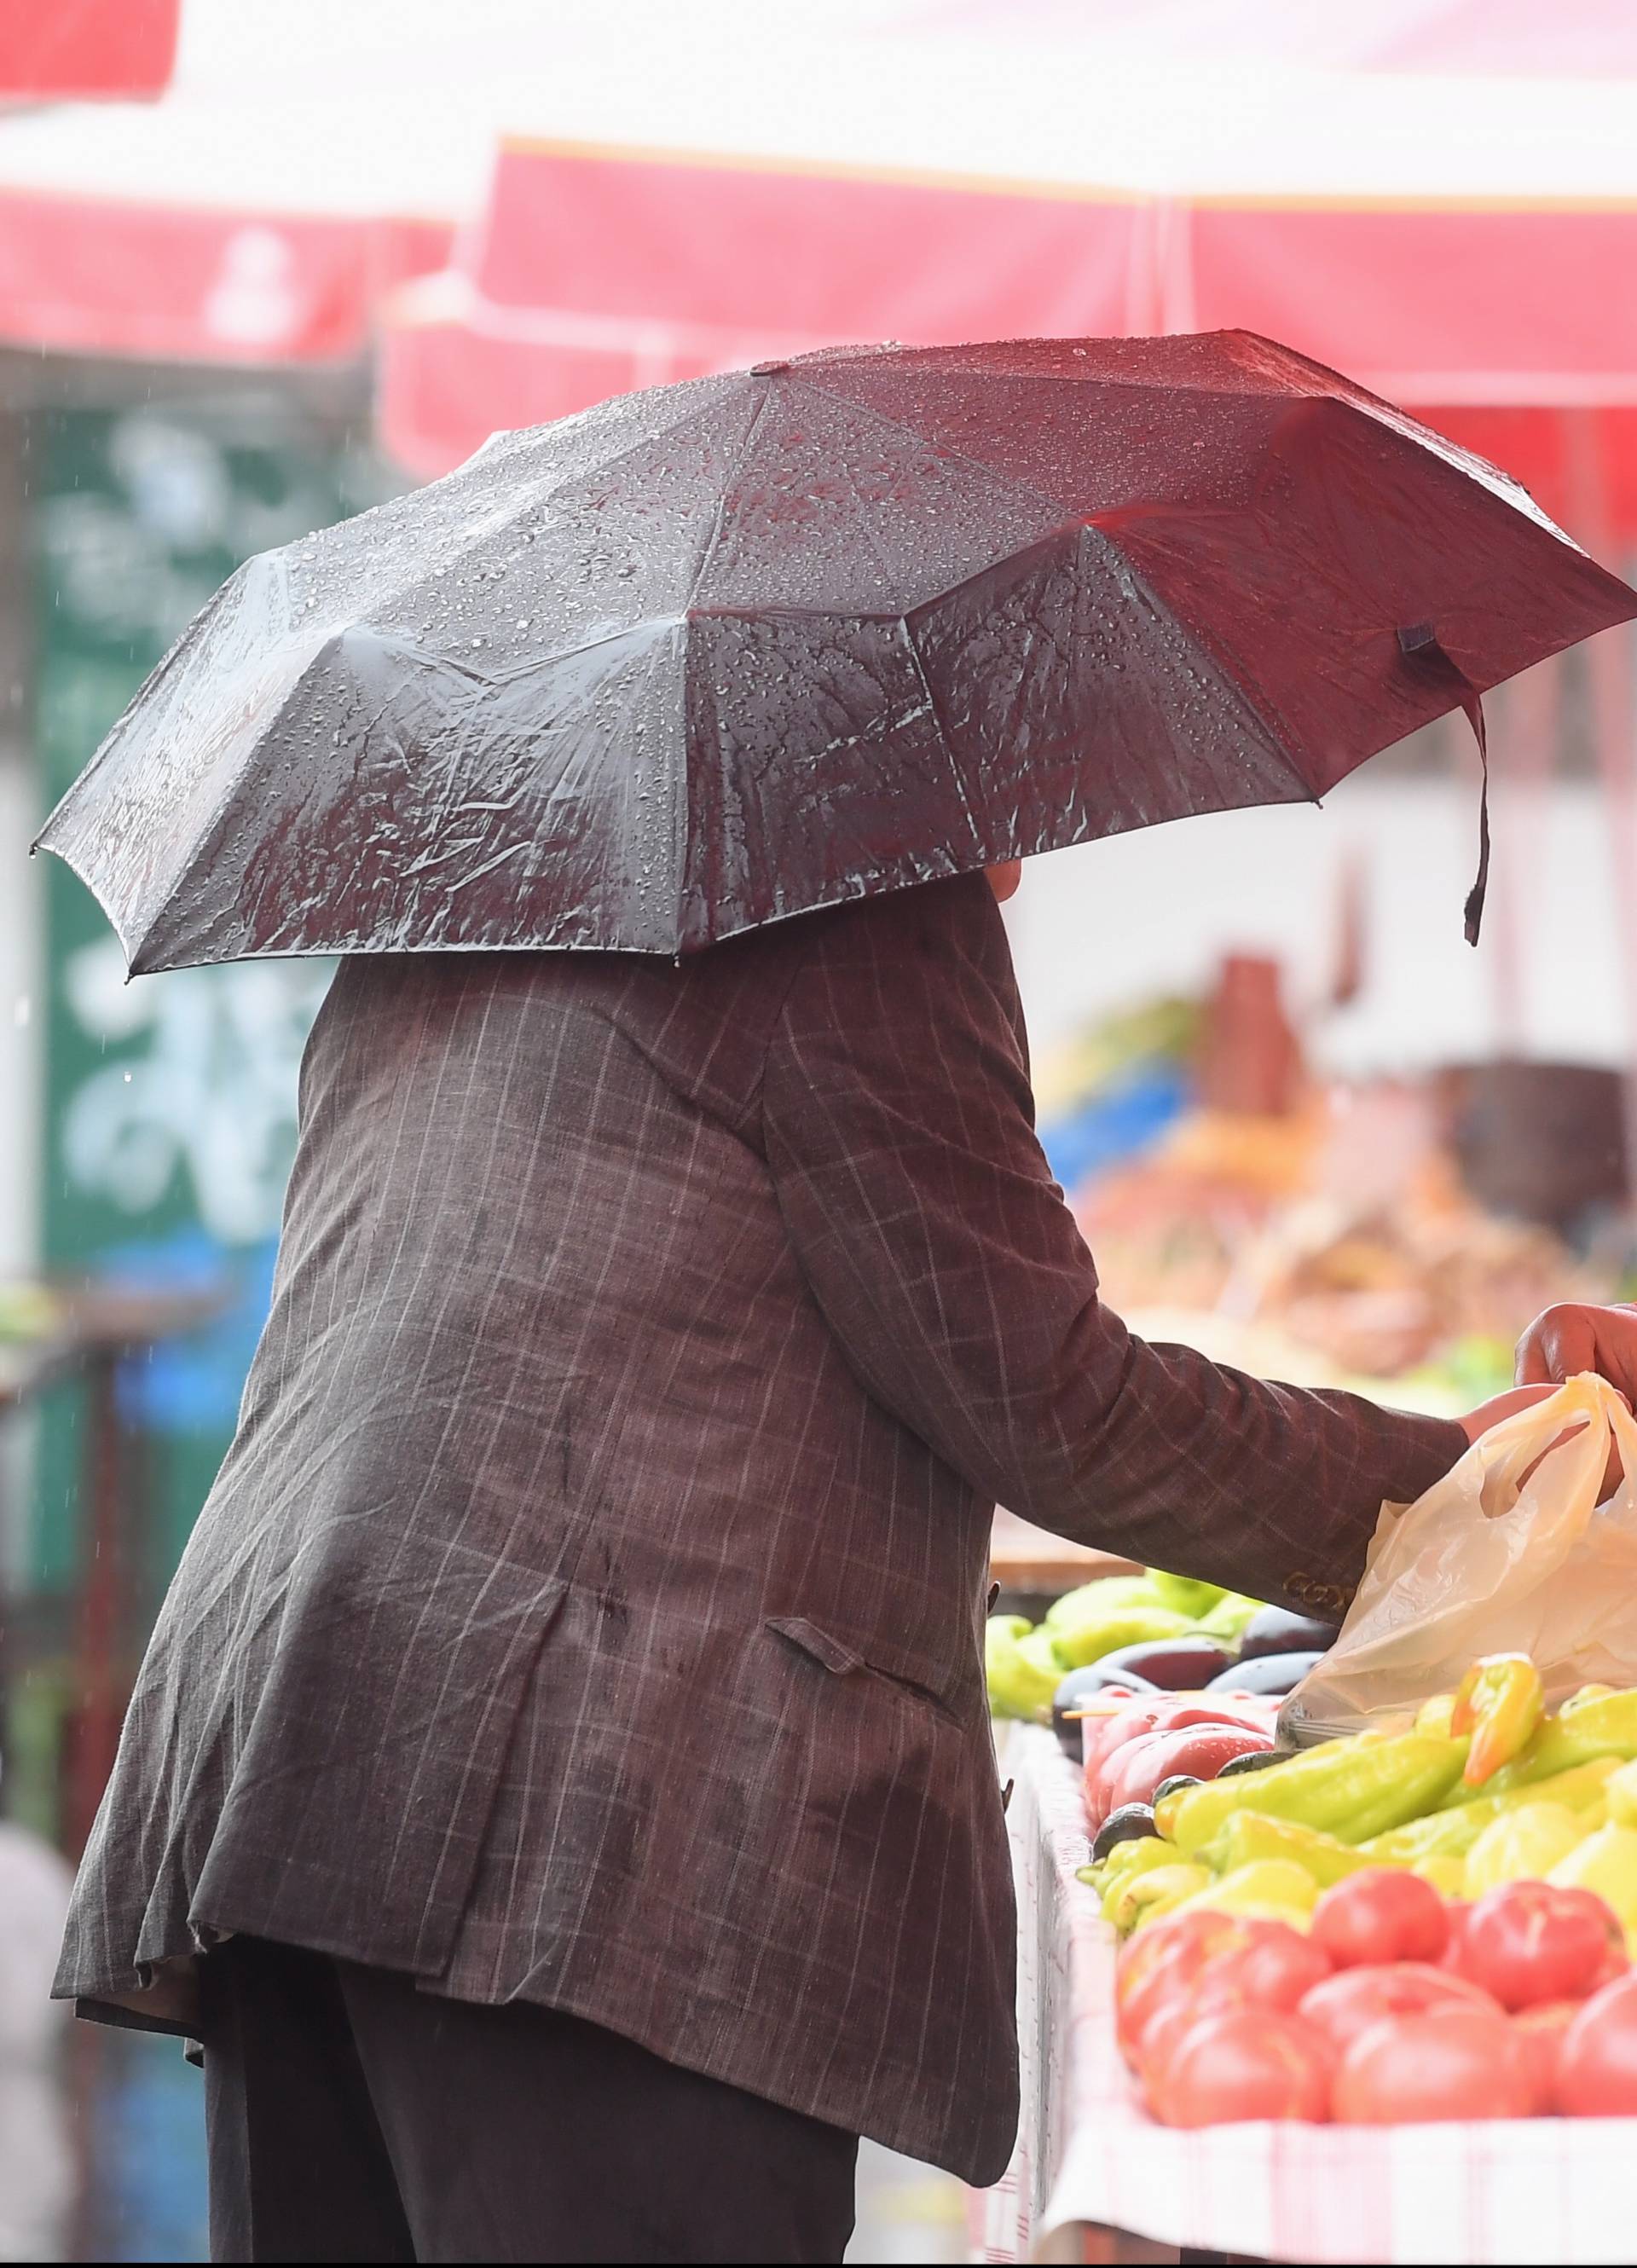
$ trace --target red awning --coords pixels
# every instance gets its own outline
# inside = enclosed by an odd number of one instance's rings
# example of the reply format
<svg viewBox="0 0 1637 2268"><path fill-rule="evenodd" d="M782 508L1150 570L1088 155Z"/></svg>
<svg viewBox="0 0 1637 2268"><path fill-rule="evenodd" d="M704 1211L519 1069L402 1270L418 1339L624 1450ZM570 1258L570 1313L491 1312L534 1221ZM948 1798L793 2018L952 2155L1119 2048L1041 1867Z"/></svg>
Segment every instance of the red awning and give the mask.
<svg viewBox="0 0 1637 2268"><path fill-rule="evenodd" d="M231 363L336 361L365 350L377 305L387 290L438 266L447 255L453 232L446 226L352 216L298 215L115 202L0 188L0 338L48 342L56 351Z"/></svg>
<svg viewBox="0 0 1637 2268"><path fill-rule="evenodd" d="M177 48L181 0L0 0L0 101L153 99L162 92L170 80Z"/></svg>
<svg viewBox="0 0 1637 2268"><path fill-rule="evenodd" d="M1493 435L1499 460L1539 486L1546 508L1569 510L1560 409L1595 405L1623 468L1620 495L1637 522L1637 300L1610 288L1610 278L1637 271L1637 209L1229 200L1179 202L1071 189L526 144L503 151L488 217L461 267L403 294L385 342L380 418L387 446L416 470L444 471L498 428L547 421L616 392L836 342L890 336L907 341L1237 327L1265 332L1471 436Z"/></svg>

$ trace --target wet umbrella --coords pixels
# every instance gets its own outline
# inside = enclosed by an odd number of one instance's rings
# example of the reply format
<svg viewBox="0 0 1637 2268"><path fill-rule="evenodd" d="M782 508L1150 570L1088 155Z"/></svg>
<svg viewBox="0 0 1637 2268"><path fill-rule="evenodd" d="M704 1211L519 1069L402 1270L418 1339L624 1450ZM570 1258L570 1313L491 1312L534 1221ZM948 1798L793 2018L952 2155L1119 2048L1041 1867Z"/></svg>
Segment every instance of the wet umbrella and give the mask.
<svg viewBox="0 0 1637 2268"><path fill-rule="evenodd" d="M612 947L678 954L804 909L1198 812L1316 797L1385 745L1565 645L1637 613L1637 596L1587 557L1507 478L1334 374L1254 335L844 350L623 397L549 427L500 436L445 481L247 564L221 590L144 687L41 834L100 897L136 971L258 955L422 949Z"/></svg>

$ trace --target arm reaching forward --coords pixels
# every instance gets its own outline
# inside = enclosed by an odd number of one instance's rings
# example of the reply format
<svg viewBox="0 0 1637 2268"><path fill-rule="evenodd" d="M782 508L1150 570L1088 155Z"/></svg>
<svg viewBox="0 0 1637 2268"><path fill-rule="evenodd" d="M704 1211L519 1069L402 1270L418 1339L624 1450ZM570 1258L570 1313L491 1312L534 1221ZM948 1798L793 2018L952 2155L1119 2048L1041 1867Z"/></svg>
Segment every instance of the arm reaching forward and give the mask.
<svg viewBox="0 0 1637 2268"><path fill-rule="evenodd" d="M1100 1302L1095 1268L1036 1139L1021 1016L1003 924L981 876L883 898L815 923L771 1044L763 1092L763 1133L781 1205L814 1294L863 1382L974 1487L1029 1520L1077 1540L1322 1612L1338 1612L1358 1579L1383 1500L1411 1501L1450 1467L1467 1444L1462 1426L1383 1410L1365 1398L1271 1385L1211 1363L1188 1348L1146 1344Z"/></svg>

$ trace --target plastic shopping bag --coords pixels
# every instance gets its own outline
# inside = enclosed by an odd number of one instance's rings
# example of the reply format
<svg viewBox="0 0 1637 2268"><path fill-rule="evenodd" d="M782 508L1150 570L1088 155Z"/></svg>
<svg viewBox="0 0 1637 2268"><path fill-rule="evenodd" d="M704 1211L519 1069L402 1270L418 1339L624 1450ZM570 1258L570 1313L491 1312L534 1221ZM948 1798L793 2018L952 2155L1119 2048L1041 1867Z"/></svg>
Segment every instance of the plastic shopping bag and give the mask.
<svg viewBox="0 0 1637 2268"><path fill-rule="evenodd" d="M1293 1693L1280 1715L1281 1734L1303 1742L1409 1717L1427 1697L1453 1689L1477 1657L1518 1650L1536 1661L1552 1705L1589 1681L1637 1686L1637 1425L1618 1394L1589 1373L1492 1429L1412 1506L1384 1506L1361 1583L1334 1646ZM1611 1440L1619 1448L1625 1476L1617 1492L1599 1506Z"/></svg>

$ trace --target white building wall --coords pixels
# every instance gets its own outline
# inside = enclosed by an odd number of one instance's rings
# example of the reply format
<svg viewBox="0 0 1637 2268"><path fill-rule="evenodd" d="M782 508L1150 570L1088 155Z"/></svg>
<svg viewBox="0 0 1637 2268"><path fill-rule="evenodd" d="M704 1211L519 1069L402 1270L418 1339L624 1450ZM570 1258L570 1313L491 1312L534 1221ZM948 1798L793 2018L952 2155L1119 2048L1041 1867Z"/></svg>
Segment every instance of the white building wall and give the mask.
<svg viewBox="0 0 1637 2268"><path fill-rule="evenodd" d="M1633 1026L1621 979L1622 934L1614 837L1604 794L1592 784L1556 785L1538 799L1496 786L1490 908L1478 949L1463 940L1461 911L1477 864L1478 802L1475 762L1469 779L1423 783L1355 775L1320 810L1305 806L1216 814L1073 849L1030 863L1008 917L1036 1059L1091 1017L1162 989L1198 990L1223 951L1239 948L1277 955L1287 966L1289 1004L1300 1010L1324 998L1336 967L1342 873L1349 858L1358 862L1365 912L1365 984L1353 1005L1318 1020L1309 1033L1323 1066L1342 1072L1413 1070L1515 1050L1532 1058L1616 1065L1628 1058ZM1518 979L1509 989L1505 976L1508 932L1518 939Z"/></svg>

